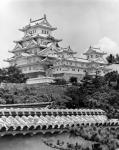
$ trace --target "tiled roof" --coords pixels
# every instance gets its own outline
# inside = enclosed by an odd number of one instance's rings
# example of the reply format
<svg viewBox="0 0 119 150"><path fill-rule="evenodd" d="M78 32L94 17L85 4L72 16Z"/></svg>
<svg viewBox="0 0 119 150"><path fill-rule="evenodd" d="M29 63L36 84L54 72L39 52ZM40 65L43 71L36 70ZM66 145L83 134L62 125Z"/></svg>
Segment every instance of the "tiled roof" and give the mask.
<svg viewBox="0 0 119 150"><path fill-rule="evenodd" d="M5 109L0 109L0 135L2 136L13 132L13 134L17 134L23 132L21 131L27 132L31 132L33 129L33 132L41 132L45 130L47 133L47 130L54 129L68 129L68 127L76 126L84 124L98 124L111 123L116 121L114 120L108 121L106 114L103 110L99 109L60 109L36 108L9 108L11 109L3 108Z"/></svg>
<svg viewBox="0 0 119 150"><path fill-rule="evenodd" d="M94 60L94 58L91 60L90 59L90 63L92 61L98 63L103 64L107 64L107 63L106 59L102 58L103 57L100 57L96 58Z"/></svg>
<svg viewBox="0 0 119 150"><path fill-rule="evenodd" d="M30 25L32 26L38 24L40 24L47 27L48 25L48 27L52 27L48 21L47 22L46 15L43 16L45 17L35 20L31 20L30 18Z"/></svg>
<svg viewBox="0 0 119 150"><path fill-rule="evenodd" d="M103 55L107 53L103 52L100 48L97 48L90 46L88 50L85 50L87 51L83 54L86 55L94 52L99 54L103 54Z"/></svg>
<svg viewBox="0 0 119 150"><path fill-rule="evenodd" d="M42 27L51 29L52 30L56 30L56 28L52 27L48 21L47 20L46 15L43 16L45 17L38 19L34 20L30 19L30 23L21 29L20 30L20 31L24 31L32 27L38 26L42 26Z"/></svg>

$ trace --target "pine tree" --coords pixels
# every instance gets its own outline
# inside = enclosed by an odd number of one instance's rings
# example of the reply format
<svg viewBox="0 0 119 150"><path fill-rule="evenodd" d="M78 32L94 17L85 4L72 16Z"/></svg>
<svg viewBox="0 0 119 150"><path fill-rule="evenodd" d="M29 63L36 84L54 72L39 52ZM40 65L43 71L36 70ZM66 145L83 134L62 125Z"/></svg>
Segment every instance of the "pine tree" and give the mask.
<svg viewBox="0 0 119 150"><path fill-rule="evenodd" d="M106 58L109 64L111 64L115 63L115 58L111 53L108 57L107 55L107 58Z"/></svg>
<svg viewBox="0 0 119 150"><path fill-rule="evenodd" d="M20 69L19 69L15 66L11 66L7 68L0 69L0 84L1 82L12 83L25 83L27 79L23 73L22 73Z"/></svg>
<svg viewBox="0 0 119 150"><path fill-rule="evenodd" d="M116 54L116 58L114 59L116 59L116 63L119 64L119 54Z"/></svg>

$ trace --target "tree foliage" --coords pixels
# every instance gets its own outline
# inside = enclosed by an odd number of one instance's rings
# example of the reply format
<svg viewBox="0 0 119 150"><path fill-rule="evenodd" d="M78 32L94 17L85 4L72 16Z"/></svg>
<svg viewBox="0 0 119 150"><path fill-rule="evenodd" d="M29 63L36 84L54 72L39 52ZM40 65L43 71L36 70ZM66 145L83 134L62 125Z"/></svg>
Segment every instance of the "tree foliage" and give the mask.
<svg viewBox="0 0 119 150"><path fill-rule="evenodd" d="M111 72L110 72L106 74L105 75L104 77L106 82L107 82L109 86L111 86L111 82L116 82L118 87L119 75L117 71L113 71Z"/></svg>
<svg viewBox="0 0 119 150"><path fill-rule="evenodd" d="M73 84L77 84L77 77L72 77L74 76L70 77L69 82Z"/></svg>
<svg viewBox="0 0 119 150"><path fill-rule="evenodd" d="M90 76L86 75L82 81L82 84L79 86L74 86L67 88L67 90L65 94L71 98L71 100L68 104L67 107L70 108L99 108L104 110L108 113L109 117L117 116L115 114L115 113L118 108L119 110L119 89L116 85L116 88L108 84L108 81L117 81L119 76L117 72L113 72L108 74L103 77L96 76L93 78Z"/></svg>
<svg viewBox="0 0 119 150"><path fill-rule="evenodd" d="M23 73L22 73L20 69L19 69L15 66L11 66L6 68L0 69L0 84L1 82L10 83L25 83L27 79Z"/></svg>
<svg viewBox="0 0 119 150"><path fill-rule="evenodd" d="M119 64L119 54L116 54L116 63Z"/></svg>
<svg viewBox="0 0 119 150"><path fill-rule="evenodd" d="M108 63L111 64L119 64L119 54L115 54L117 55L115 56L111 54L110 55L106 57Z"/></svg>
<svg viewBox="0 0 119 150"><path fill-rule="evenodd" d="M61 78L60 80L60 78L56 78L55 80L54 78L54 83L51 84L60 85L65 85L67 83L65 79Z"/></svg>
<svg viewBox="0 0 119 150"><path fill-rule="evenodd" d="M111 64L115 63L115 58L111 53L108 57L107 55L107 58L106 58L109 64Z"/></svg>

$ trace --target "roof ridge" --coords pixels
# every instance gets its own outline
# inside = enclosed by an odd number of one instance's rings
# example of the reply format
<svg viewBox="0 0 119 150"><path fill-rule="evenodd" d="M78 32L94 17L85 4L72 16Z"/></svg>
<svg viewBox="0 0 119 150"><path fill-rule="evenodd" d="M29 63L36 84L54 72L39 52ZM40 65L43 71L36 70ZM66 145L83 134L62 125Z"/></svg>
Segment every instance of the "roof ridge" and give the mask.
<svg viewBox="0 0 119 150"><path fill-rule="evenodd" d="M33 20L30 18L30 23L32 23L45 19L46 21L46 15L45 13L43 17L39 19Z"/></svg>

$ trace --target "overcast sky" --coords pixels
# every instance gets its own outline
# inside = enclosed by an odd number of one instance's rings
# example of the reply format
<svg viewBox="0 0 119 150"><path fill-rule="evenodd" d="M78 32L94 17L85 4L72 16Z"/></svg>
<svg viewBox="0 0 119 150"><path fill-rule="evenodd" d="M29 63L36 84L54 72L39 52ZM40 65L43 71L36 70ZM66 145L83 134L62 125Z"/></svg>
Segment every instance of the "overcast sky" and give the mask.
<svg viewBox="0 0 119 150"><path fill-rule="evenodd" d="M35 19L41 18L45 13L48 21L52 25L58 28L54 33L55 38L63 39L63 42L60 43L61 46L66 47L70 45L73 50L78 52L78 55L82 53L91 45L99 46L106 51L114 53L118 53L119 51L119 0L0 0L0 67L3 67L7 65L7 63L3 62L3 59L6 59L12 55L8 53L8 50L12 50L15 45L13 42L15 40L19 40L23 36L23 32L17 30L28 24L30 18Z"/></svg>

